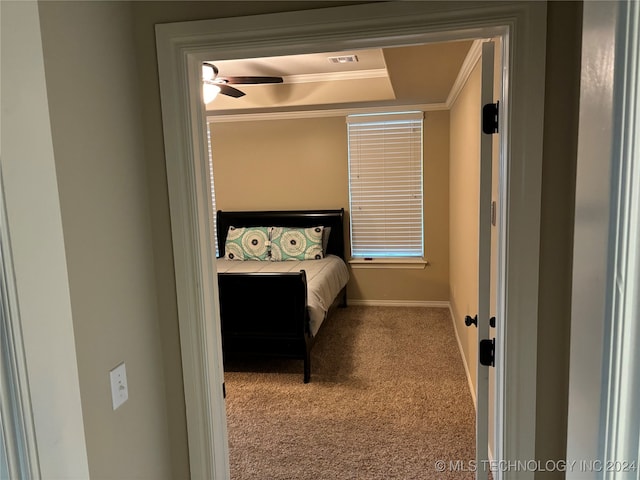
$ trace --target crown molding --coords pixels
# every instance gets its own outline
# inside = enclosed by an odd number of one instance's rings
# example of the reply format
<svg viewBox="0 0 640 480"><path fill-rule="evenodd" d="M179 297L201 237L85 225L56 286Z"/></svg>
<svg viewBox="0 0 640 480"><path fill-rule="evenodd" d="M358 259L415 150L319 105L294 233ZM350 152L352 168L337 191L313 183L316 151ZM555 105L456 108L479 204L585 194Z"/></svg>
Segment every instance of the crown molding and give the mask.
<svg viewBox="0 0 640 480"><path fill-rule="evenodd" d="M352 107L347 107L327 109L285 111L233 114L216 115L214 111L207 114L207 121L210 123L226 123L248 121L278 120L327 117L335 117L359 114L387 113L407 110L424 111L422 112L448 110L449 106L445 103L434 103L432 104L390 105L384 106Z"/></svg>
<svg viewBox="0 0 640 480"><path fill-rule="evenodd" d="M388 77L387 69L382 68L380 69L374 69L338 72L331 72L307 74L303 74L284 76L283 79L285 84L291 84L308 83L332 81L354 80L376 78L384 78Z"/></svg>
<svg viewBox="0 0 640 480"><path fill-rule="evenodd" d="M450 109L465 85L475 66L482 56L482 43L488 40L482 39L475 39L473 42L461 67L457 77L446 100L447 109Z"/></svg>
<svg viewBox="0 0 640 480"><path fill-rule="evenodd" d="M235 113L231 111L221 112L207 112L207 122L212 123L224 123L248 121L278 120L343 116L356 114L379 113L384 113L407 109L411 110L430 111L449 110L462 90L477 63L481 57L482 45L486 39L476 39L472 44L446 100L444 103L355 107L348 107L265 112L247 113ZM358 71L315 74L293 75L285 77L285 83L308 83L322 81L332 81L383 77L387 75L386 69L371 69Z"/></svg>

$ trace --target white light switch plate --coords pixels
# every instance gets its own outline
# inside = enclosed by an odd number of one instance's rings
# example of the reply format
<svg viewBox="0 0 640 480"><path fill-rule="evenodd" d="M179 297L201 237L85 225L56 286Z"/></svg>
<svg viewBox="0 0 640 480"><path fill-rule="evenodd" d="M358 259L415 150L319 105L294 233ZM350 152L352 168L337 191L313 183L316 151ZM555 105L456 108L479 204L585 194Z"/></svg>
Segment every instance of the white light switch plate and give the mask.
<svg viewBox="0 0 640 480"><path fill-rule="evenodd" d="M112 397L113 410L115 410L125 402L128 398L128 388L127 383L125 363L123 362L112 370L110 372L111 389Z"/></svg>

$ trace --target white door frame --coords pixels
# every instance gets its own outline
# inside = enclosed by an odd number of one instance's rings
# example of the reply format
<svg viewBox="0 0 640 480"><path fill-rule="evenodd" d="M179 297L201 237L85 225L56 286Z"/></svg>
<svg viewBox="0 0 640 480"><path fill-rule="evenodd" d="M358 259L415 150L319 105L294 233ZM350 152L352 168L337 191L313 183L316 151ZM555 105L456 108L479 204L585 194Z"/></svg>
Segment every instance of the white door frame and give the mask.
<svg viewBox="0 0 640 480"><path fill-rule="evenodd" d="M478 344L481 340L490 338L491 281L491 262L497 260L491 258L491 237L492 233L491 220L493 147L494 140L493 135L482 132L480 138L478 224L478 269L476 331ZM477 467L476 480L484 480L488 478L489 462L489 367L476 361L476 463ZM482 44L481 65L481 90L479 112L482 106L496 102L494 89L495 51L495 42L489 41ZM502 415L497 408L494 418L498 418ZM501 305L496 300L496 304L500 310ZM502 316L502 311L495 316ZM498 286L495 291L501 291Z"/></svg>
<svg viewBox="0 0 640 480"><path fill-rule="evenodd" d="M571 480L637 478L639 454L640 415L637 406L640 399L640 315L640 230L637 220L640 210L640 86L640 5L636 2L586 2L583 10L582 64L574 242L568 426L567 431L567 462L577 462L565 477Z"/></svg>
<svg viewBox="0 0 640 480"><path fill-rule="evenodd" d="M502 133L509 148L503 170L505 244L503 316L498 318L498 330L504 333L495 349L504 368L497 376L502 416L498 420L496 459L525 460L535 459L537 328L541 178L542 162L546 29L546 2L468 2L383 2L371 4L306 11L156 25L156 33L175 267L191 471L192 478L229 478L225 407L222 392L223 377L217 291L209 191L205 117L200 90L200 62L211 54L220 59L246 58L424 43L465 38L482 38L505 33L507 58L515 59L505 77L510 79L502 111L509 112ZM533 472L517 472L518 479L533 479Z"/></svg>
<svg viewBox="0 0 640 480"><path fill-rule="evenodd" d="M27 372L27 366L18 301L18 296L12 256L1 164L0 166L0 386L0 456L0 478L27 478L36 480L41 478L30 389Z"/></svg>

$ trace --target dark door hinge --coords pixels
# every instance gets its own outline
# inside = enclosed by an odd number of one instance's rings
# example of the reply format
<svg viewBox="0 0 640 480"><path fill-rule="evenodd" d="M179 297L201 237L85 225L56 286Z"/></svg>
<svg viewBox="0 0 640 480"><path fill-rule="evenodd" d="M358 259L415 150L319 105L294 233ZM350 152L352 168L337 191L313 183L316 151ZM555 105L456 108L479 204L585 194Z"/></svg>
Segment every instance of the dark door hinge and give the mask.
<svg viewBox="0 0 640 480"><path fill-rule="evenodd" d="M495 339L485 339L480 341L479 350L479 360L482 365L495 367Z"/></svg>
<svg viewBox="0 0 640 480"><path fill-rule="evenodd" d="M483 133L490 135L494 134L499 132L499 102L494 103L483 105L482 114L482 127Z"/></svg>
<svg viewBox="0 0 640 480"><path fill-rule="evenodd" d="M226 385L223 381L222 387L223 399L226 399Z"/></svg>

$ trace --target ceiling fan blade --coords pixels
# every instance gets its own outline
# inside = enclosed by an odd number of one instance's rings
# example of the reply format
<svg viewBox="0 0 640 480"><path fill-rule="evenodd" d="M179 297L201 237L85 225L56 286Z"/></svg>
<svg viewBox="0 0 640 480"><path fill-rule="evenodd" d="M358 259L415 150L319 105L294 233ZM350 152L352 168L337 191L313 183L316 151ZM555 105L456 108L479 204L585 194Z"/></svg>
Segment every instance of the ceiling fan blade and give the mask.
<svg viewBox="0 0 640 480"><path fill-rule="evenodd" d="M261 84L265 83L268 84L283 83L283 77L267 76L231 76L229 77L217 77L221 80L225 81L230 84Z"/></svg>
<svg viewBox="0 0 640 480"><path fill-rule="evenodd" d="M220 93L235 98L239 98L245 95L245 93L237 89L226 84L217 84L220 88Z"/></svg>

